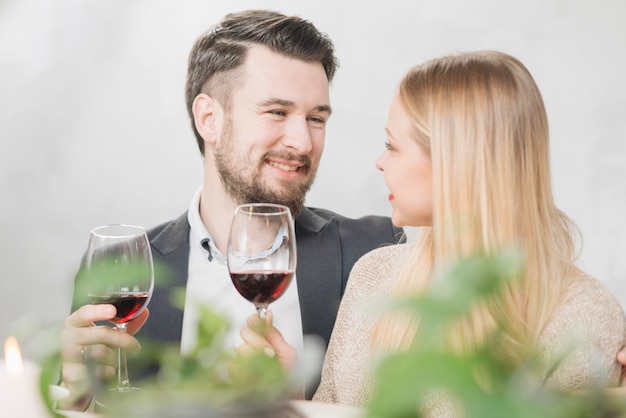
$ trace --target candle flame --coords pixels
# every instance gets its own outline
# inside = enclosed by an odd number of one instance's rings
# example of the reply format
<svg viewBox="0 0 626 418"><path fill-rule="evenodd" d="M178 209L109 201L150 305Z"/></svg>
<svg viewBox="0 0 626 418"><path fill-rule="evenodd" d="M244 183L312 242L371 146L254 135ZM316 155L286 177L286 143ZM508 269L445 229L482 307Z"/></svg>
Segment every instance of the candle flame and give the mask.
<svg viewBox="0 0 626 418"><path fill-rule="evenodd" d="M8 373L15 375L19 375L22 371L23 367L22 357L18 342L14 336L9 336L5 342L4 348L5 358L5 363Z"/></svg>

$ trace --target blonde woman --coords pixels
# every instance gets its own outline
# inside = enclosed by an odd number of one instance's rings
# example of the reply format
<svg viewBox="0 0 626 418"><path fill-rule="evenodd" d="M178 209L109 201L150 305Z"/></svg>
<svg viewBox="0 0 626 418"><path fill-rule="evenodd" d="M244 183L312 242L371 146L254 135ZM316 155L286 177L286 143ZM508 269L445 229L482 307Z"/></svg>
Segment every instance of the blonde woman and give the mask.
<svg viewBox="0 0 626 418"><path fill-rule="evenodd" d="M379 355L407 348L419 335L419 318L380 313L376 308L383 299L426 293L438 268L463 257L492 252L511 245L521 246L525 256L525 272L517 280L508 282L499 297L476 309L469 317L451 327L445 343L457 351L470 352L500 321L507 323L500 352L514 362L522 362L530 347L539 348L546 360L555 359L576 342L575 350L548 377L547 368L540 377L551 387L567 390L619 386L621 367L615 356L626 341L626 319L618 301L596 280L576 267L575 226L555 205L550 181L548 123L542 97L529 71L516 59L503 53L486 51L455 55L429 61L410 70L402 80L390 107L386 128L388 144L376 164L391 192L392 220L395 225L423 227L416 243L379 248L363 256L352 270L327 351L321 383L313 399L366 407L372 390L371 371ZM289 363L294 359L273 327L263 338L248 328L243 328L244 346L270 346Z"/></svg>

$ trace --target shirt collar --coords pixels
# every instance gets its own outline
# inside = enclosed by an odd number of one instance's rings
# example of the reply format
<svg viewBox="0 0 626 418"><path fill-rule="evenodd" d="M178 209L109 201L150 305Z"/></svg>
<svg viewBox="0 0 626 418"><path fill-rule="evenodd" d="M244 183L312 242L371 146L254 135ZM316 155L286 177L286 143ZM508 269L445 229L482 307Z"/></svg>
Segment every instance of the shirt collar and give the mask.
<svg viewBox="0 0 626 418"><path fill-rule="evenodd" d="M197 246L204 252L207 253L207 261L211 263L214 259L225 264L226 259L216 246L213 239L202 221L200 214L200 202L202 187L200 187L195 193L191 201L188 213L188 220L190 227L190 245Z"/></svg>

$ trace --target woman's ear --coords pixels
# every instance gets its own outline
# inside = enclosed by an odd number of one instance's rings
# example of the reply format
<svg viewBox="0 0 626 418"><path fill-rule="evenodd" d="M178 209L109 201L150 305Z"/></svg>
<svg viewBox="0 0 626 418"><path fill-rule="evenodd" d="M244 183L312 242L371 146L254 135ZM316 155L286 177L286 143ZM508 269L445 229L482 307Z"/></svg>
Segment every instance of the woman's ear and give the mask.
<svg viewBox="0 0 626 418"><path fill-rule="evenodd" d="M215 143L219 139L223 123L224 112L221 105L213 98L203 93L196 96L192 106L195 126L198 131L206 143Z"/></svg>

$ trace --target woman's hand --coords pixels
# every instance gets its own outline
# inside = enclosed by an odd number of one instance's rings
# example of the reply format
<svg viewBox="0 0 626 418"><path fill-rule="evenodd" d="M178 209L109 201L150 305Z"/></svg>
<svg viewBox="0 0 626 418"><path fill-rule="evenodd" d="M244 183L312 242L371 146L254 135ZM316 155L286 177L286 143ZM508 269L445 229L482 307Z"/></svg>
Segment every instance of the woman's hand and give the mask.
<svg viewBox="0 0 626 418"><path fill-rule="evenodd" d="M240 334L244 342L235 349L236 353L242 355L250 354L255 351L262 351L267 355L272 357L276 356L287 369L292 369L295 365L297 361L297 351L285 340L280 331L273 326L273 313L268 310L265 319L260 318L256 313L248 317L246 325L240 330Z"/></svg>
<svg viewBox="0 0 626 418"><path fill-rule="evenodd" d="M90 378L90 371L97 377L104 380L112 378L116 374L117 360L117 349L120 348L134 354L141 350L138 342L132 335L142 327L149 315L148 309L144 310L139 316L128 323L127 333L120 332L113 327L95 325L95 322L109 320L115 317L116 309L113 305L105 304L99 305L85 305L78 309L65 320L65 327L61 334L61 369L62 384L71 392L69 397L59 401L59 409L85 410L89 404L93 395L93 390Z"/></svg>
<svg viewBox="0 0 626 418"><path fill-rule="evenodd" d="M622 366L622 370L620 382L620 386L622 387L626 387L626 346L625 346L621 348L621 349L617 354L617 360Z"/></svg>

